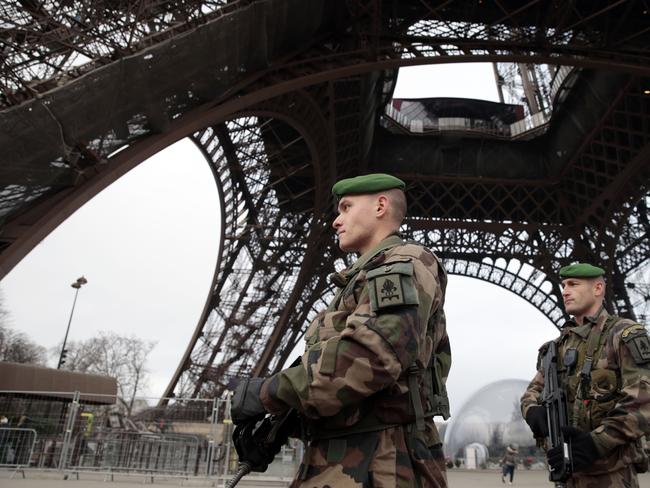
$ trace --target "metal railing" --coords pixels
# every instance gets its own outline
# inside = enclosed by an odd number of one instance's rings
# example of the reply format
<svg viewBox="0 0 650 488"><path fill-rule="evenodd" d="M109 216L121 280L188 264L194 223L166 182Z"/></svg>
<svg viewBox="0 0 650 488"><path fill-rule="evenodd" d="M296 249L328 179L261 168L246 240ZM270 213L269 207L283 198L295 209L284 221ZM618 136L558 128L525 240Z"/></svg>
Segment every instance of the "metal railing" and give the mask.
<svg viewBox="0 0 650 488"><path fill-rule="evenodd" d="M171 435L151 433L126 432L124 433L113 433L103 438L79 439L73 449L74 455L68 465L72 470L87 469L98 469L114 471L126 471L150 473L154 472L171 474L192 475L198 474L201 466L205 464L201 462L204 457L201 452L204 447L198 436L188 435Z"/></svg>
<svg viewBox="0 0 650 488"><path fill-rule="evenodd" d="M72 472L92 471L102 473L119 473L148 476L214 477L218 479L228 479L237 469L238 462L235 449L231 446L230 396L214 399L169 398L162 402L157 398L139 398L130 411L118 404L99 404L97 395L93 396L94 403L84 402L84 394L79 392L69 393L0 391L0 417L6 427L0 429L0 466L16 466ZM265 474L290 479L296 471L300 460L301 448L285 447Z"/></svg>
<svg viewBox="0 0 650 488"><path fill-rule="evenodd" d="M457 117L423 118L411 118L389 104L385 109L384 116L410 133L417 134L425 134L449 131L483 134L489 134L496 137L507 138L516 138L542 128L550 121L550 113L542 112L527 116L520 121L509 124L498 122L490 122L480 119Z"/></svg>
<svg viewBox="0 0 650 488"><path fill-rule="evenodd" d="M545 128L551 117L551 109L528 115L520 121L509 124L498 121L489 121L481 119L457 117L424 118L419 115L415 116L404 112L390 102L385 107L384 116L410 133L419 134L439 133L447 131L487 134L500 138L515 139ZM551 100L556 101L556 96L571 73L575 71L575 67L561 66L555 72L551 84ZM417 99L408 101L416 103Z"/></svg>
<svg viewBox="0 0 650 488"><path fill-rule="evenodd" d="M22 428L0 428L0 466L5 467L13 467L17 468L27 466L29 466L33 453L37 437L37 433L34 429Z"/></svg>

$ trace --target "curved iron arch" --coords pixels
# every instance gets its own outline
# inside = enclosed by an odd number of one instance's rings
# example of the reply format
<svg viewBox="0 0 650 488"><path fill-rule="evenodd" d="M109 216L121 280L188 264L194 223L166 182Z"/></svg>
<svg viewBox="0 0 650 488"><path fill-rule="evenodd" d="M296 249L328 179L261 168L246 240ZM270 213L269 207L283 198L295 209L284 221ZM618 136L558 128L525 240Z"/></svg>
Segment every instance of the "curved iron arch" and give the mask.
<svg viewBox="0 0 650 488"><path fill-rule="evenodd" d="M301 100L291 99L291 116L286 115L287 99L275 99L235 115L230 120L207 128L193 135L192 139L202 150L213 170L222 200L222 240L219 259L215 270L211 293L181 362L168 387L165 396L178 392L189 392L194 396L224 389L231 377L250 373L251 363L261 370L268 368L273 359L276 346L291 323L300 319L318 294L312 292L323 287L325 280L317 280L309 286L298 288L295 284L304 283L311 264L318 253L325 205L330 200L323 193L335 176L331 147L331 137L314 137L321 128L324 135L328 132L323 120L313 120L320 115L306 94ZM280 121L296 131L312 158L294 172L309 171L314 187L307 190L312 208L294 215L282 211L277 197L267 198L270 187L278 188L281 183L272 179L270 161L261 161L267 165L266 186L251 178L251 168L236 155L234 139L241 137L235 126L242 119L248 126L243 129L249 136ZM261 351L263 345L262 356L251 362L252 353ZM260 154L261 160L267 159L268 152L265 147ZM257 146L261 141L245 140L247 145ZM269 217L275 218L276 222L263 221ZM282 237L276 234L276 229L286 234Z"/></svg>
<svg viewBox="0 0 650 488"><path fill-rule="evenodd" d="M229 94L220 93L216 103L222 103L216 108L208 104L183 106L184 99L172 107L170 102L170 113L181 118L171 122L170 127L160 136L151 136L151 130L147 128L147 118L143 116L142 130L133 132L139 137L145 135L149 139L141 144L135 142L133 150L123 157L114 159L107 171L118 173L137 163L138 156L146 153L156 147L164 147L172 141L211 124L216 120L226 120L234 113L239 113L257 103L282 93L289 93L302 86L308 86L355 73L359 74L385 67L418 64L507 59L521 61L544 60L575 65L596 67L648 74L650 70L647 61L642 57L633 58L625 48L613 53L590 49L580 45L558 47L553 44L544 47L544 52L530 51L530 46L537 47L535 38L527 39L519 34L520 38L500 38L493 42L472 38L463 39L435 38L428 36L414 36L410 39L404 38L401 46L414 52L413 57L405 59L399 58L405 50L396 49L394 44L378 37L381 42L372 47L372 56L368 56L368 49L332 51L321 57L319 52L306 53L294 62L278 63L264 74L270 75L261 82L258 73L240 82ZM79 189L69 191L72 195L93 197L94 182ZM74 210L75 201L66 199L70 195L64 193L57 196L65 200L58 209L62 212ZM269 88L263 82L280 83ZM23 250L29 245L25 239ZM322 72L318 71L324 66L328 67ZM135 136L127 142L136 141ZM196 110L188 112L194 106Z"/></svg>
<svg viewBox="0 0 650 488"><path fill-rule="evenodd" d="M448 258L443 260L443 265L448 273L454 275L473 278L498 286L522 298L542 313L559 329L566 318L564 311L558 304L558 297L552 293L557 287L557 282L552 280L544 273L530 266L527 270L525 264L517 261L518 269L516 273L511 271L509 263L506 267L498 266L495 262L488 258L481 261L474 261L457 258Z"/></svg>
<svg viewBox="0 0 650 488"><path fill-rule="evenodd" d="M442 263L448 273L453 275L472 278L494 285L506 290L523 299L542 313L559 329L566 319L566 315L560 305L561 297L558 292L559 288L559 282L548 277L546 273L528 264L515 259L508 261L502 258L496 260L489 258L485 258L479 261L452 257L444 257L444 252L439 254L443 256ZM275 367L270 369L272 373L284 367L290 352L294 350L309 324L308 320L293 329L291 338L286 341L278 351ZM312 305L307 316L311 318L328 305L330 300L334 295L335 287L331 284L327 284ZM499 264L498 261L503 261L503 265Z"/></svg>

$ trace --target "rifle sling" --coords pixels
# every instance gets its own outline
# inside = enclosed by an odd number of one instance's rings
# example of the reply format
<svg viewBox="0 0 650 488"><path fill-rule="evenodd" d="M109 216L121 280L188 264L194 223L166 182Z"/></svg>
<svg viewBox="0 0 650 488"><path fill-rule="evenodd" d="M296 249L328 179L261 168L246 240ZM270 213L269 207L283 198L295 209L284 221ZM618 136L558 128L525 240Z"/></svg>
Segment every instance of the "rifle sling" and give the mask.
<svg viewBox="0 0 650 488"><path fill-rule="evenodd" d="M580 374L580 394L581 400L589 400L589 396L591 385L591 371L593 368L594 356L599 348L603 333L607 333L614 324L618 322L618 318L610 315L604 323L601 329L597 327L592 328L589 334L585 359ZM576 395L573 407L573 418L571 424L576 427L579 415L580 403Z"/></svg>
<svg viewBox="0 0 650 488"><path fill-rule="evenodd" d="M593 357L599 345L602 332L600 328L594 325L591 330L589 335L586 354L580 374L581 395L583 399L587 398L591 381L591 372L593 364Z"/></svg>
<svg viewBox="0 0 650 488"><path fill-rule="evenodd" d="M418 380L421 370L416 365L412 365L408 370L408 382L409 394L415 415L416 427L418 431L425 431L425 416Z"/></svg>

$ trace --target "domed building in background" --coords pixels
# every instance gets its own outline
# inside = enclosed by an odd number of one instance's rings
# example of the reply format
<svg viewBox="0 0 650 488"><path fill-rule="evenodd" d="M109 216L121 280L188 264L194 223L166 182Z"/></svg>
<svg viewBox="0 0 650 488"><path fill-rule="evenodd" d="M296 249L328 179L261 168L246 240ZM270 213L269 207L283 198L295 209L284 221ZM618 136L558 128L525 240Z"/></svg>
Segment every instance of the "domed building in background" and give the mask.
<svg viewBox="0 0 650 488"><path fill-rule="evenodd" d="M490 457L500 456L506 445L517 444L521 453L528 448L534 449L535 441L531 432L520 413L519 401L529 382L525 380L515 379L508 379L494 382L482 388L472 395L452 418L445 431L444 438L444 447L445 455L453 459L458 457L463 458L465 447L476 443L484 445L487 449Z"/></svg>

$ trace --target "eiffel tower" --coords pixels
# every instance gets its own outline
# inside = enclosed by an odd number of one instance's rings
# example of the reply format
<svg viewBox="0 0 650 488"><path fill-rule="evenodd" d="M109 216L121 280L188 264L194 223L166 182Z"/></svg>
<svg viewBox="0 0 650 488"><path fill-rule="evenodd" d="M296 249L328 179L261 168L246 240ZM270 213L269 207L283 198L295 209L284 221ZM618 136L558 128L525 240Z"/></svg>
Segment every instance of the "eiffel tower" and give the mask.
<svg viewBox="0 0 650 488"><path fill-rule="evenodd" d="M181 138L191 138L212 168L221 200L222 234L211 294L166 394L201 396L220 394L234 377L272 372L282 367L304 332L305 326L332 294L328 273L345 265L347 258L337 250L329 224L333 216L332 183L341 178L373 171L390 172L406 181L410 215L402 231L440 254L449 273L481 279L520 295L558 325L563 319L557 273L560 266L583 259L607 269L609 307L623 316L645 315L648 301L650 142L650 19L647 1L515 2L337 0L141 1L11 0L0 6L2 69L0 79L0 278L77 208L142 161ZM459 62L492 62L502 103L460 99L394 100L393 95L399 67Z"/></svg>

